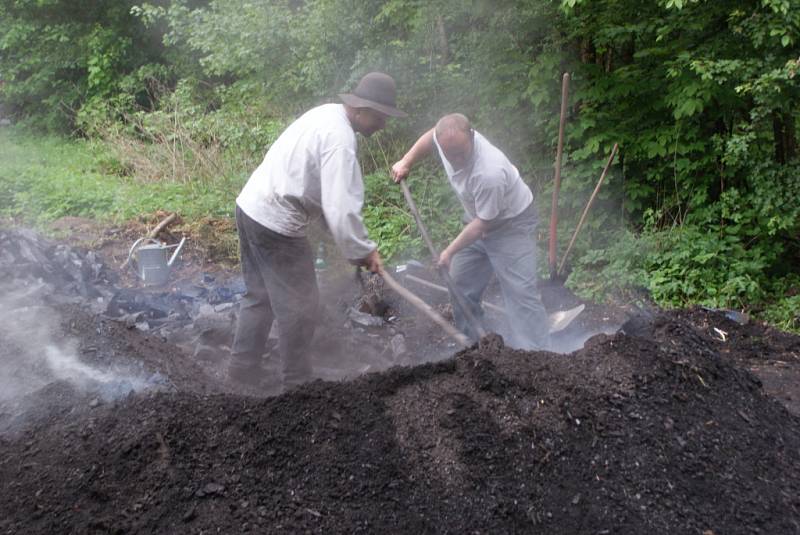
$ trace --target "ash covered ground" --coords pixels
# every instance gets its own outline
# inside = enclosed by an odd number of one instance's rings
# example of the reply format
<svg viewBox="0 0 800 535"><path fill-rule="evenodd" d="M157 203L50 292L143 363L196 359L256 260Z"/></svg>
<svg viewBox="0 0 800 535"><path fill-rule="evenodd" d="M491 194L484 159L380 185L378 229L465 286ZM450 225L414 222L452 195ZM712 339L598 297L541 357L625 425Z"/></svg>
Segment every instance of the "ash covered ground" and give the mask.
<svg viewBox="0 0 800 535"><path fill-rule="evenodd" d="M456 352L442 333L386 294L392 320L370 324L358 302L356 285L331 283L313 351L319 379L282 395L279 383L266 379L262 388L247 393L225 383L226 350L235 313L236 284L202 274L165 292L125 286L100 258L24 231L0 230L0 267L3 289L0 335L0 533L377 533L740 533L800 533L800 384L800 339L753 322L741 324L725 313L705 310L657 311L627 319L621 312L591 306L557 339L565 353L523 352L504 347L499 337L488 337L477 346ZM547 299L571 306L570 298L550 288ZM276 358L267 356L267 367L277 372Z"/></svg>

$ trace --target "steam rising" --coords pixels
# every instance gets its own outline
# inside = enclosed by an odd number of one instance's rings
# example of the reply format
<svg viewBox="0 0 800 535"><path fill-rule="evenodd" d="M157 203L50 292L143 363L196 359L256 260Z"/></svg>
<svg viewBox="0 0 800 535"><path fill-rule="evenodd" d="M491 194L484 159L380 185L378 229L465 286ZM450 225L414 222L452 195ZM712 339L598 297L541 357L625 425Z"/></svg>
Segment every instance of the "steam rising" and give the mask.
<svg viewBox="0 0 800 535"><path fill-rule="evenodd" d="M64 381L80 392L97 394L105 400L110 400L135 390L143 390L159 382L138 376L130 370L94 367L81 359L76 341L62 335L61 320L56 310L44 304L44 296L52 293L53 288L44 282L16 289L8 285L0 286L0 371L0 402L6 412L15 402L53 382Z"/></svg>

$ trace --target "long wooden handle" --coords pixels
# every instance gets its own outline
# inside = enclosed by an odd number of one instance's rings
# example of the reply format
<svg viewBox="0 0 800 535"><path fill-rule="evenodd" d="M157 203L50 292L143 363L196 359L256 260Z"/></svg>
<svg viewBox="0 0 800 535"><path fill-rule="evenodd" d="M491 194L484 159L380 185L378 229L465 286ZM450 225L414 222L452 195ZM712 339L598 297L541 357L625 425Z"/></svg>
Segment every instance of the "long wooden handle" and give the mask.
<svg viewBox="0 0 800 535"><path fill-rule="evenodd" d="M590 197L578 223L565 253L562 258L558 269L557 274L561 273L566 262L567 257L585 220L587 214L598 192L615 157L618 150L618 145L616 142L610 156L598 182L593 192Z"/></svg>
<svg viewBox="0 0 800 535"><path fill-rule="evenodd" d="M450 336L463 346L469 346L469 339L449 323L439 314L420 298L402 286L390 275L385 270L381 270L380 274L388 285L411 304L430 318L441 327Z"/></svg>
<svg viewBox="0 0 800 535"><path fill-rule="evenodd" d="M177 219L177 213L171 213L160 222L151 231L146 237L152 238L156 238L158 234L162 230L167 226Z"/></svg>
<svg viewBox="0 0 800 535"><path fill-rule="evenodd" d="M440 276L442 277L450 291L456 303L468 322L481 339L486 335L486 331L472 312L464 296L455 286L449 274L447 268L439 268ZM422 221L408 186L404 179L400 184L409 207L425 242L428 247L434 262L437 262L439 255L432 242Z"/></svg>
<svg viewBox="0 0 800 535"><path fill-rule="evenodd" d="M428 248L433 260L436 261L438 258L438 254L427 232L426 228L422 222L421 217L412 196L409 188L404 179L400 183L406 201L418 227L425 243Z"/></svg>
<svg viewBox="0 0 800 535"><path fill-rule="evenodd" d="M562 94L559 129L555 166L554 185L552 198L549 233L549 263L551 278L556 275L556 269L557 261L556 257L557 237L558 207L558 198L560 190L561 178L561 163L563 151L563 144L567 107L569 84L570 77L569 73L564 73L562 80Z"/></svg>
<svg viewBox="0 0 800 535"><path fill-rule="evenodd" d="M444 293L448 293L448 289L445 287L415 276L410 274L405 274L404 277L406 280L410 280L419 284L433 289ZM482 305L487 308L495 311L501 313L506 313L505 309L499 306L487 301L482 301Z"/></svg>

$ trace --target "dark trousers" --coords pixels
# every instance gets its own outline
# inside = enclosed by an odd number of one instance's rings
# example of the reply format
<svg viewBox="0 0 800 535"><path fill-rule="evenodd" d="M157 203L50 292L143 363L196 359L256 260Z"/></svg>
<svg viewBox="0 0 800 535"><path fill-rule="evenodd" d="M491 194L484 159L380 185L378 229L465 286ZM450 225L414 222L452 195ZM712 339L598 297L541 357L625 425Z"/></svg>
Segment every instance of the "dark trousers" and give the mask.
<svg viewBox="0 0 800 535"><path fill-rule="evenodd" d="M246 291L241 301L232 350L231 368L241 373L245 369L259 367L273 321L277 321L278 333L278 346L283 365L284 382L289 385L300 383L310 378L311 366L308 351L315 330L318 313L319 295L310 245L305 238L292 238L273 232L250 218L237 205L236 220L240 247L241 265Z"/></svg>

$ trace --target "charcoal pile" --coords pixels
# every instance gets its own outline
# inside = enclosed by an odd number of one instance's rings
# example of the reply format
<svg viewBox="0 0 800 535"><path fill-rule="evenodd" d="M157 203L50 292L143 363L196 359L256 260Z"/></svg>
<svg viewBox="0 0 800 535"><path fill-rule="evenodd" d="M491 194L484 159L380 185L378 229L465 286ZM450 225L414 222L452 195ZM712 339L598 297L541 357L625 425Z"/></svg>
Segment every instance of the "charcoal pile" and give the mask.
<svg viewBox="0 0 800 535"><path fill-rule="evenodd" d="M343 384L318 381L269 399L174 392L136 394L74 415L66 405L44 414L15 436L0 436L0 530L4 533L498 533L675 534L799 533L800 525L800 421L762 391L758 378L726 356L705 328L680 313L658 313L639 326L638 334L597 335L581 350L569 355L511 350L494 336L443 361L367 375ZM765 335L759 351L785 350L773 347ZM727 325L729 336L742 326Z"/></svg>
<svg viewBox="0 0 800 535"><path fill-rule="evenodd" d="M246 289L239 274L222 277L200 272L194 277L173 280L167 287L153 287L141 285L122 286L118 273L107 265L92 251L82 251L47 239L28 229L0 230L0 273L6 282L5 289L14 293L14 308L46 305L50 307L81 305L97 316L99 323L117 322L146 336L173 345L173 351L185 355L218 381L224 377L236 319L237 305ZM454 346L440 336L437 344L415 334L421 330L429 333L429 325L418 325L414 318L402 321L387 306L377 311L362 307L366 296L360 295L351 276L323 283L323 302L328 303L320 312L320 323L314 349L314 361L320 377L334 380L382 369L397 364L412 364L417 355L429 360L451 354ZM280 374L280 362L276 355L265 354L265 367L275 375ZM277 331L270 335L276 340Z"/></svg>
<svg viewBox="0 0 800 535"><path fill-rule="evenodd" d="M681 316L696 325L713 343L723 357L757 374L763 385L763 391L781 401L794 415L800 415L800 337L779 330L751 320L746 316L737 311L715 311L700 306L678 312Z"/></svg>
<svg viewBox="0 0 800 535"><path fill-rule="evenodd" d="M108 318L104 314L116 293L117 274L103 263L98 255L45 239L36 233L25 229L4 230L0 231L0 433L14 428L31 417L48 413L54 407L66 407L75 412L120 398L134 391L208 391L210 380L172 344L133 333L124 325Z"/></svg>
<svg viewBox="0 0 800 535"><path fill-rule="evenodd" d="M7 289L38 288L37 293L63 299L67 297L72 302L83 300L97 299L101 302L112 294L108 288L117 280L116 275L104 265L95 253L91 252L82 253L66 245L52 242L27 229L0 230L0 277Z"/></svg>

